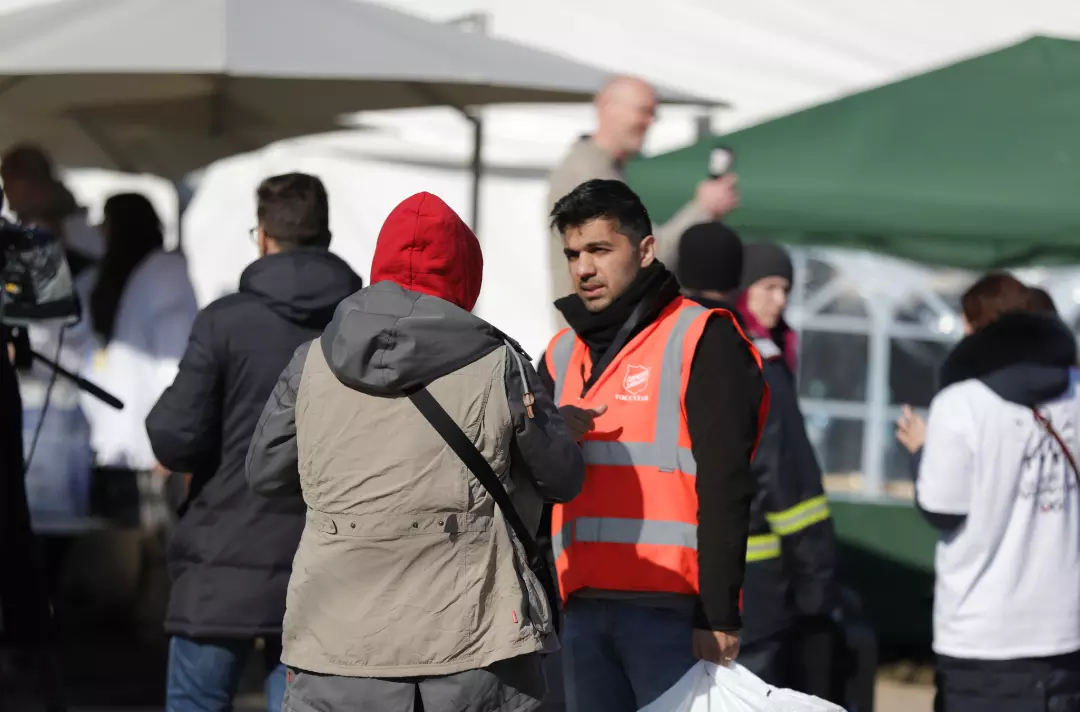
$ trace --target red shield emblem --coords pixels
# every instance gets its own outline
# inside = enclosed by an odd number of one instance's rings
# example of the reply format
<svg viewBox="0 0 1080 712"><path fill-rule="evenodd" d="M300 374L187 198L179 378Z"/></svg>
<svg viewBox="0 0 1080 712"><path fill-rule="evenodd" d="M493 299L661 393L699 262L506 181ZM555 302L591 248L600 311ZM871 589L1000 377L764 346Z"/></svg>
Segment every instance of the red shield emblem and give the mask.
<svg viewBox="0 0 1080 712"><path fill-rule="evenodd" d="M650 368L643 366L628 365L626 373L623 383L623 387L626 392L632 395L638 395L647 390L649 384Z"/></svg>

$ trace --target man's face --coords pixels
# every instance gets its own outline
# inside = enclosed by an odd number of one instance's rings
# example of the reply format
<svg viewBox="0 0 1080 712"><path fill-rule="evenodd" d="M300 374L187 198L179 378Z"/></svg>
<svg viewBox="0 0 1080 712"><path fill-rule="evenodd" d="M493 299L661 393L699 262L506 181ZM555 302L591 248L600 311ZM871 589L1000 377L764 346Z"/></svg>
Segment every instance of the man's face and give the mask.
<svg viewBox="0 0 1080 712"><path fill-rule="evenodd" d="M590 312L602 312L629 287L641 269L654 262L655 240L651 235L646 237L636 246L630 238L617 232L613 221L599 217L580 226L568 228L563 237L564 249L576 293Z"/></svg>
<svg viewBox="0 0 1080 712"><path fill-rule="evenodd" d="M747 291L747 308L753 315L765 328L772 329L778 325L785 309L791 285L786 278L774 276L759 280L749 287Z"/></svg>
<svg viewBox="0 0 1080 712"><path fill-rule="evenodd" d="M631 82L613 89L610 96L606 97L601 110L601 120L607 126L619 145L620 152L625 157L631 157L641 152L649 129L655 121L657 106L656 95L651 87L641 82Z"/></svg>

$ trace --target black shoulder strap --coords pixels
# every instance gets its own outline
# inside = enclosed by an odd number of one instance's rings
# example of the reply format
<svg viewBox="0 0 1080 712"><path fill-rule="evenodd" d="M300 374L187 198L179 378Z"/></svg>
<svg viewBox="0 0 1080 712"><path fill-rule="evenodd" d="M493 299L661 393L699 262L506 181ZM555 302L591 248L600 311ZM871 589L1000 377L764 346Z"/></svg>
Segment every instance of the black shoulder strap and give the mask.
<svg viewBox="0 0 1080 712"><path fill-rule="evenodd" d="M634 331L651 307L655 299L655 295L651 295L639 301L626 321L619 330L611 343L602 356L592 367L589 379L584 382L581 394L582 398L595 383L629 340Z"/></svg>
<svg viewBox="0 0 1080 712"><path fill-rule="evenodd" d="M492 467L463 431L426 388L421 388L408 394L409 398L420 412L463 462L493 498L524 548L530 561L536 561L539 551L535 540L524 524Z"/></svg>
<svg viewBox="0 0 1080 712"><path fill-rule="evenodd" d="M1064 455L1080 484L1080 470L1078 467L1077 462L1064 439L1054 427L1050 421L1036 408L1032 406L1032 410L1035 420L1042 426L1049 436L1053 438L1061 449Z"/></svg>

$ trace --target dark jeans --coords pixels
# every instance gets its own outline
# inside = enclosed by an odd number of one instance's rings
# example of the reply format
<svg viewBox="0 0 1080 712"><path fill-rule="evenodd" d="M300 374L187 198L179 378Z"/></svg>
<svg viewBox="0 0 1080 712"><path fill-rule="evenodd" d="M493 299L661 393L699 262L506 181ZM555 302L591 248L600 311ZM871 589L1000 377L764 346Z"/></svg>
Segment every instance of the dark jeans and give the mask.
<svg viewBox="0 0 1080 712"><path fill-rule="evenodd" d="M166 712L230 712L233 708L233 701L245 668L254 649L254 639L193 639L175 636L170 641L167 677ZM281 647L280 638L266 640L264 659L266 672L265 687L268 712L281 712L285 689L285 667L280 661Z"/></svg>
<svg viewBox="0 0 1080 712"><path fill-rule="evenodd" d="M1080 652L1050 657L994 661L961 659L939 656L937 660L935 712L1080 712Z"/></svg>
<svg viewBox="0 0 1080 712"><path fill-rule="evenodd" d="M827 618L803 619L797 624L792 642L794 647L791 683L785 686L816 697L836 703L844 701L842 691L843 685L837 676L842 672L837 664L842 651L841 628Z"/></svg>
<svg viewBox="0 0 1080 712"><path fill-rule="evenodd" d="M563 630L564 679L568 712L633 712L653 701L675 684L697 662L692 653L692 613L618 600L574 598L567 605Z"/></svg>
<svg viewBox="0 0 1080 712"><path fill-rule="evenodd" d="M792 671L793 653L791 636L785 632L778 634L747 643L741 646L737 661L741 665L768 684L780 688L792 688Z"/></svg>

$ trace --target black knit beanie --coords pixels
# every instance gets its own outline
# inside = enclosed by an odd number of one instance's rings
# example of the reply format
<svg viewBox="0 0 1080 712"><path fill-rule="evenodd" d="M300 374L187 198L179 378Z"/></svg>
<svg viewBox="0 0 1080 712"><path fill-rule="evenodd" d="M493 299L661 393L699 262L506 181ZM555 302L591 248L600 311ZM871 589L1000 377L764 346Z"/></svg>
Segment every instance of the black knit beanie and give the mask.
<svg viewBox="0 0 1080 712"><path fill-rule="evenodd" d="M741 283L743 289L747 288L760 280L770 277L781 277L793 282L793 266L789 253L782 247L774 243L763 242L746 244L744 248L743 268Z"/></svg>
<svg viewBox="0 0 1080 712"><path fill-rule="evenodd" d="M738 234L718 221L693 225L683 233L678 247L677 278L683 288L698 291L717 291L725 293L738 289L743 268L743 246Z"/></svg>

